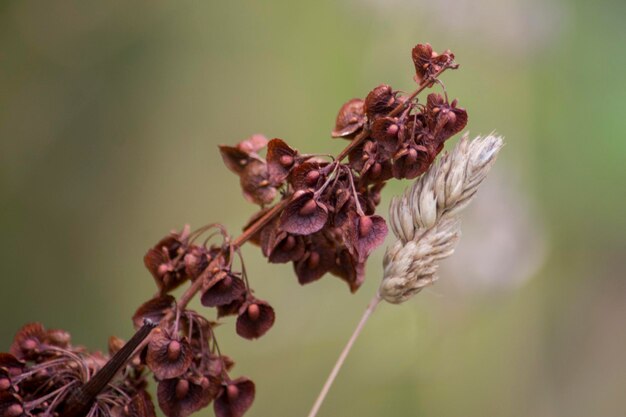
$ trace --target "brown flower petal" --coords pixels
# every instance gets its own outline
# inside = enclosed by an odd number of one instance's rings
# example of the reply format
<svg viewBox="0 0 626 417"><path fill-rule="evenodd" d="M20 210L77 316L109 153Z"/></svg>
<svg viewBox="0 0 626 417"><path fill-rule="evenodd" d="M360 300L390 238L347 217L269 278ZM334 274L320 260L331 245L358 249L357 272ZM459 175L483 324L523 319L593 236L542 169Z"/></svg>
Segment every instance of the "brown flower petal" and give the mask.
<svg viewBox="0 0 626 417"><path fill-rule="evenodd" d="M250 161L243 170L240 176L240 184L242 188L244 196L247 200L255 204L266 205L273 201L277 194L277 189L270 183L268 168L266 163L255 159Z"/></svg>
<svg viewBox="0 0 626 417"><path fill-rule="evenodd" d="M225 316L238 314L241 307L245 301L245 295L228 304L217 306L217 317L218 319Z"/></svg>
<svg viewBox="0 0 626 417"><path fill-rule="evenodd" d="M388 229L385 221L382 217L377 215L367 216L358 216L354 215L353 218L355 235L354 244L358 254L358 260L361 262L365 262L372 251L383 243L388 232Z"/></svg>
<svg viewBox="0 0 626 417"><path fill-rule="evenodd" d="M286 207L280 217L280 228L284 231L297 235L308 235L316 232L323 228L328 218L328 210L325 205L315 200L313 192L303 192L299 194L297 192L291 201Z"/></svg>
<svg viewBox="0 0 626 417"><path fill-rule="evenodd" d="M292 169L296 166L298 157L298 152L282 140L277 138L275 138L268 143L267 160L270 182L274 185L278 186L286 179Z"/></svg>
<svg viewBox="0 0 626 417"><path fill-rule="evenodd" d="M252 381L245 377L241 377L229 382L223 387L214 403L214 409L216 417L242 417L252 404L255 397L255 386Z"/></svg>
<svg viewBox="0 0 626 417"><path fill-rule="evenodd" d="M151 397L146 391L142 390L135 394L132 398L129 404L125 408L125 412L123 415L126 417L156 417L155 409Z"/></svg>
<svg viewBox="0 0 626 417"><path fill-rule="evenodd" d="M298 261L294 263L294 269L298 278L299 284L304 285L313 282L319 279L332 269L335 258L335 250L324 236L319 233L311 237L311 242L307 247L305 255Z"/></svg>
<svg viewBox="0 0 626 417"><path fill-rule="evenodd" d="M264 135L260 134L256 134L245 140L244 140L237 144L237 148L247 154L254 154L265 147L268 143L268 139Z"/></svg>
<svg viewBox="0 0 626 417"><path fill-rule="evenodd" d="M395 94L390 86L385 84L382 84L373 89L367 96L365 100L365 111L369 120L374 120L375 117L379 115L385 115L388 113L398 104L395 97Z"/></svg>
<svg viewBox="0 0 626 417"><path fill-rule="evenodd" d="M158 402L161 409L167 417L185 417L207 406L216 397L219 386L211 376L196 378L190 377L169 379L158 382L157 392Z"/></svg>
<svg viewBox="0 0 626 417"><path fill-rule="evenodd" d="M352 255L348 249L343 249L337 253L334 266L331 270L331 274L340 278L348 284L351 292L355 293L363 283L365 278L364 271L364 263L357 261L356 254Z"/></svg>
<svg viewBox="0 0 626 417"><path fill-rule="evenodd" d="M285 263L301 259L305 252L305 244L303 238L300 236L290 234L285 232L281 232L274 245L268 257L269 262L274 263Z"/></svg>
<svg viewBox="0 0 626 417"><path fill-rule="evenodd" d="M228 146L224 145L220 145L219 147L222 158L226 166L233 172L240 175L250 161L249 153L242 150L236 147Z"/></svg>
<svg viewBox="0 0 626 417"><path fill-rule="evenodd" d="M336 118L335 127L331 134L335 138L344 137L351 138L357 131L361 129L367 120L364 109L364 101L361 99L355 98L343 104Z"/></svg>
<svg viewBox="0 0 626 417"><path fill-rule="evenodd" d="M412 57L416 72L415 81L421 84L423 81L428 79L444 67L453 68L457 68L458 66L454 61L454 55L448 50L441 54L434 52L430 44L419 44L414 47L412 51Z"/></svg>
<svg viewBox="0 0 626 417"><path fill-rule="evenodd" d="M432 163L434 159L434 157L425 146L418 145L405 148L398 152L394 157L392 171L395 178L402 179L413 179L425 172Z"/></svg>
<svg viewBox="0 0 626 417"><path fill-rule="evenodd" d="M138 308L133 316L133 323L136 329L140 328L143 324L144 320L147 319L155 323L159 323L164 316L172 309L175 307L175 298L170 295L162 295L147 301Z"/></svg>
<svg viewBox="0 0 626 417"><path fill-rule="evenodd" d="M317 189L320 185L321 186L326 178L326 174L324 168L328 166L328 163L308 162L304 162L298 166L292 171L290 181L295 190Z"/></svg>
<svg viewBox="0 0 626 417"><path fill-rule="evenodd" d="M185 267L183 259L184 255L188 248L188 225L180 233L176 232L171 233L160 241L152 248L148 252L144 257L144 264L153 276L158 287L163 294L174 289L186 281L188 277L185 271Z"/></svg>
<svg viewBox="0 0 626 417"><path fill-rule="evenodd" d="M46 331L41 323L30 323L22 327L16 334L13 342L10 348L10 353L18 359L26 359L28 360L33 359L40 353L42 344L46 341Z"/></svg>
<svg viewBox="0 0 626 417"><path fill-rule="evenodd" d="M167 331L159 327L153 331L148 346L148 350L146 358L146 362L154 374L156 378L161 380L175 378L184 374L188 369L192 362L193 356L190 346L186 338L179 339L170 335Z"/></svg>
<svg viewBox="0 0 626 417"><path fill-rule="evenodd" d="M398 149L399 134L402 128L403 128L397 118L385 117L381 117L376 119L375 119L372 125L372 131L371 136L376 140L379 145L379 152L384 151L386 157L390 157Z"/></svg>
<svg viewBox="0 0 626 417"><path fill-rule="evenodd" d="M265 301L255 299L251 299L244 303L240 309L236 324L236 330L237 334L246 339L255 339L260 337L266 333L272 326L275 320L275 314L273 308Z"/></svg>
<svg viewBox="0 0 626 417"><path fill-rule="evenodd" d="M461 108L457 108L457 101L455 100L450 104L445 101L444 97L439 94L434 93L427 96L426 116L433 134L439 142L443 142L462 130L466 126L468 119L467 112Z"/></svg>
<svg viewBox="0 0 626 417"><path fill-rule="evenodd" d="M214 307L228 304L244 295L246 288L243 280L231 274L225 274L224 278L223 278L207 289L202 293L201 300L202 305L209 307Z"/></svg>

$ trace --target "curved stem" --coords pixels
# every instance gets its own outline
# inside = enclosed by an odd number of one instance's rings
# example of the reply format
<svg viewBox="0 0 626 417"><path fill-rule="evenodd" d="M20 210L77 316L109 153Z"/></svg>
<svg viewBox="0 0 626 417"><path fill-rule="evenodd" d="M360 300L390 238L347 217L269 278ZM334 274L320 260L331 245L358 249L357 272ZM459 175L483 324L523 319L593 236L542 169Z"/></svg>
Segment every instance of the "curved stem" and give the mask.
<svg viewBox="0 0 626 417"><path fill-rule="evenodd" d="M314 405L307 417L315 417L317 414L336 377L349 353L354 343L360 334L367 321L380 302L382 300L377 292L376 294L369 303L365 311L348 342L342 351L335 364L322 389L316 400Z"/></svg>

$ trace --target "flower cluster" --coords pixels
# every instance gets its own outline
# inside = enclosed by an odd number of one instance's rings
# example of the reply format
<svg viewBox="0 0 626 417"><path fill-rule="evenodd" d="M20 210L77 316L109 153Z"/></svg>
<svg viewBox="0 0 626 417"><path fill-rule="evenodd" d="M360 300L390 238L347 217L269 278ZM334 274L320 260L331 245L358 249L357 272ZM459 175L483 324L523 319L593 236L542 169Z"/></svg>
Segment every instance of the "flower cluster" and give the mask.
<svg viewBox="0 0 626 417"><path fill-rule="evenodd" d="M126 345L113 337L110 344L110 357L71 345L68 332L48 330L37 324L26 325L17 335L10 354L0 354L0 417L45 416L75 417L79 416L150 417L155 415L152 399L146 392L146 375L149 370L157 382L157 402L167 417L186 417L212 403L217 417L241 417L250 407L255 397L255 384L246 377L231 379L230 374L234 361L220 351L214 330L217 323L186 306L198 294L203 307L215 308L215 320L236 315L235 332L244 339L255 339L264 335L274 324L275 314L269 303L256 297L250 287L240 248L248 240L261 246L263 254L273 263L292 262L300 284L314 282L329 272L345 281L353 293L364 281L364 267L370 253L383 242L388 231L385 219L375 214L382 189L390 178L413 179L426 171L449 138L464 128L468 115L444 94L430 94L423 104L416 96L425 89L441 83L437 78L444 70L458 68L450 51L438 55L426 44L415 46L412 55L419 87L408 96L385 85L376 86L364 99L351 99L340 108L332 136L349 140L345 149L337 156L303 154L280 139L267 140L263 135L256 135L233 146L220 146L225 166L238 175L245 199L262 206L245 227L242 235L233 240L220 224L212 224L191 232L187 226L179 232L171 232L148 251L143 260L157 286L158 292L135 311L133 322L138 331ZM187 289L176 299L171 292L187 283Z"/></svg>
<svg viewBox="0 0 626 417"><path fill-rule="evenodd" d="M249 201L261 205L261 211L252 217L251 225L269 211L264 207L280 196L283 210L255 234L253 241L261 246L263 253L271 263L292 262L300 284L311 283L330 273L346 281L353 293L364 281L364 265L370 253L383 242L388 229L383 218L375 214L381 191L388 179L413 179L425 172L443 148L445 141L463 129L467 122L467 114L455 101L449 102L446 95L430 94L425 103L420 103L414 94L406 96L384 84L375 88L363 99L350 99L339 110L332 136L351 140L345 151L336 158L301 153L280 139L267 140L264 136L256 135L233 146L220 146L222 157L227 167L239 176L244 195ZM416 68L416 79L422 86L418 91L437 82L436 78L444 69L457 67L452 53L436 54L428 44L415 46L412 57ZM258 154L263 148L267 148L265 157ZM341 161L347 154L348 162Z"/></svg>
<svg viewBox="0 0 626 417"><path fill-rule="evenodd" d="M238 249L220 225L210 225L192 232L186 227L180 232L172 232L148 251L144 258L145 264L155 280L160 293L139 307L133 318L136 328L147 319L160 324L153 332L145 354L145 362L158 382L157 395L160 408L169 417L185 417L213 402L215 412L218 417L242 416L252 403L255 393L254 383L246 377L231 379L228 374L235 363L229 357L221 353L213 330L216 323L207 319L201 314L185 307L191 296L198 292L203 306L216 309L217 319L236 314L236 333L245 339L255 339L262 336L272 327L275 317L273 308L266 302L255 297L249 287L244 265ZM178 301L169 293L187 281L191 283L189 289ZM238 271L233 264L237 254L242 263ZM207 245L215 237L222 237L220 244ZM205 233L209 235L201 244L197 244Z"/></svg>
<svg viewBox="0 0 626 417"><path fill-rule="evenodd" d="M38 323L31 323L19 330L15 337L9 353L0 353L0 416L5 417L42 416L55 416L66 411L74 392L89 381L123 345L122 340L112 337L109 341L109 356L99 352L89 353L84 347L72 345L70 334L62 330L48 330ZM109 382L84 414L91 417L102 416L131 417L154 417L155 413L149 396L145 390L147 385L145 367L137 357L125 364L120 375Z"/></svg>

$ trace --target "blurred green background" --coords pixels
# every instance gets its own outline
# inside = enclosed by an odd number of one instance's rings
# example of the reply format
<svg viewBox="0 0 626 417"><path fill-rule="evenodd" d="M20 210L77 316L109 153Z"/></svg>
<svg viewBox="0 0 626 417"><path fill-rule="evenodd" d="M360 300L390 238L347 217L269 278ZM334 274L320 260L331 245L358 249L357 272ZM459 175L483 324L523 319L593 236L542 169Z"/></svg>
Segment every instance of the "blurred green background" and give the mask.
<svg viewBox="0 0 626 417"><path fill-rule="evenodd" d="M626 416L626 217L626 82L626 2L618 1L463 0L434 2L401 0L175 2L7 1L0 2L0 318L0 345L7 350L15 330L30 320L70 330L76 343L104 350L109 334L130 337L133 310L156 291L141 259L146 250L170 229L221 221L236 235L255 209L242 198L237 179L223 166L216 145L237 142L256 132L283 139L305 152L338 152L346 142L329 138L338 107L349 98L363 96L381 82L406 91L414 89L410 51L416 42L430 42L436 50L453 49L462 68L442 76L449 93L469 110L471 134L502 133L507 145L464 222L464 237L455 257L445 264L438 284L402 306L382 305L364 331L319 416ZM383 247L370 258L367 283L353 296L342 282L331 277L306 287L298 286L290 265L268 265L256 247L245 247L247 266L258 296L270 300L278 313L275 328L262 339L251 343L235 336L232 318L217 330L222 349L237 360L234 375L246 374L257 383L257 399L248 416L301 416L307 413L335 359L378 285ZM386 187L380 213L385 213L389 198L409 184L395 181Z"/></svg>

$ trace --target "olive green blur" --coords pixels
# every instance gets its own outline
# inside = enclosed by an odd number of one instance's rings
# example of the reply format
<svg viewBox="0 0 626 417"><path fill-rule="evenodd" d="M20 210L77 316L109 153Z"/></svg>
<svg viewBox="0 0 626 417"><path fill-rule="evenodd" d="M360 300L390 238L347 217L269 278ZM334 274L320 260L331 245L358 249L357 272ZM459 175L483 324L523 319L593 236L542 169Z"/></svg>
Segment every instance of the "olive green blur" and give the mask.
<svg viewBox="0 0 626 417"><path fill-rule="evenodd" d="M442 76L447 92L468 110L470 134L504 134L506 146L464 221L462 246L442 270L439 283L402 306L381 305L358 340L318 416L609 417L626 415L626 71L626 2L620 1L463 0L459 1L366 0L320 1L5 1L0 2L0 348L6 351L17 328L31 320L71 331L75 343L105 351L109 335L131 337L133 310L157 291L142 261L145 251L171 229L221 222L236 236L256 208L243 199L236 176L223 166L216 145L232 144L256 132L283 139L305 153L338 153L347 142L329 138L337 110L348 98L361 97L382 82L409 93L415 86L410 51L417 42L430 42L436 50L452 49L461 67ZM237 361L233 376L246 375L257 383L257 398L247 417L305 416L380 280L383 246L369 258L366 284L353 296L342 281L330 276L302 288L289 265L269 265L255 246L244 247L247 270L257 296L270 301L278 314L273 330L254 343L236 336L232 317L216 330L221 349ZM379 212L386 217L389 199L410 183L393 181L385 188ZM502 255L503 245L487 243L494 233L502 235L515 251ZM212 415L212 408L197 415Z"/></svg>

